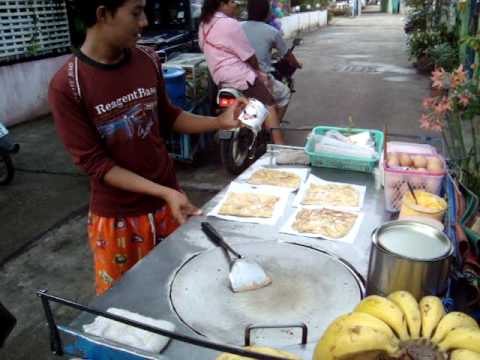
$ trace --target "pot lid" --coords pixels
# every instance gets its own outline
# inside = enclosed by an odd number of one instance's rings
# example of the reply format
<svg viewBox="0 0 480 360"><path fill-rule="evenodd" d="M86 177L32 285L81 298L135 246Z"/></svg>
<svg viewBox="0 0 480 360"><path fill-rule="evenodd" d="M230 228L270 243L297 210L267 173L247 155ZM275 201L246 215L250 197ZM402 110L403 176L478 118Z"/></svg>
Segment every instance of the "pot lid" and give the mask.
<svg viewBox="0 0 480 360"><path fill-rule="evenodd" d="M405 220L406 221L395 221L384 224L378 229L375 237L381 247L391 253L416 260L424 260L429 261L441 258L450 254L452 250L452 245L447 236L436 228L430 225L421 222Z"/></svg>
<svg viewBox="0 0 480 360"><path fill-rule="evenodd" d="M363 296L363 286L353 270L341 260L325 252L305 246L291 243L263 242L259 243L236 244L234 248L246 257L258 262L272 278L272 285L259 289L236 294L230 290L228 277L229 265L221 249L217 248L198 254L187 260L179 269L171 283L170 301L173 308L181 320L194 331L215 341L238 345L244 345L244 333L247 326L252 324L271 325L305 323L308 327L309 341L318 339L331 321L340 315L351 311ZM267 343L271 346L283 346L300 343L300 335L289 328L282 331L262 330L254 332L254 343Z"/></svg>

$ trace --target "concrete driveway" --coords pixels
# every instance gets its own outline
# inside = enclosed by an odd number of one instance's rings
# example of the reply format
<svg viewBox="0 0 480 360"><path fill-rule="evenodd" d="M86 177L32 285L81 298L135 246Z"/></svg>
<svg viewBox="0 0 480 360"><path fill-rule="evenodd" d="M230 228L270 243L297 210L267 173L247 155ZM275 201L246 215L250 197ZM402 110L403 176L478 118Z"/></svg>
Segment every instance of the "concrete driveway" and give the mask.
<svg viewBox="0 0 480 360"><path fill-rule="evenodd" d="M46 288L55 294L86 303L94 296L91 257L86 241L85 218L88 201L88 180L72 164L56 137L51 118L47 117L14 128L12 132L22 146L22 151L14 158L19 170L13 184L0 190L0 232L2 236L0 251L0 284L0 299L18 318L18 325L6 346L0 353L1 359L49 359L48 334L39 300L35 296L35 290ZM366 14L359 18L336 18L330 26L303 35L304 42L295 52L304 63L304 67L296 77L296 90L287 117L291 127L310 127L318 125L348 126L348 117L351 116L355 127L380 128L387 124L391 132L407 134L419 134L418 120L421 112L421 100L429 91L429 78L417 74L408 61L402 17L383 14ZM212 148L196 166L177 164L179 180L193 200L200 206L233 178L221 168L216 149ZM68 322L76 314L63 308L54 308L60 322ZM292 144L303 145L306 133L288 132L287 137Z"/></svg>
<svg viewBox="0 0 480 360"><path fill-rule="evenodd" d="M348 117L352 116L354 127L383 129L385 123L392 133L417 134L419 130L418 124L421 108L421 99L428 93L430 81L427 77L416 74L408 60L406 37L403 31L403 16L380 14L363 15L359 18L335 18L333 25L304 37L304 44L295 52L305 63L305 69L299 71L297 77L297 92L288 113L288 118L293 124L306 125L327 125L348 126Z"/></svg>

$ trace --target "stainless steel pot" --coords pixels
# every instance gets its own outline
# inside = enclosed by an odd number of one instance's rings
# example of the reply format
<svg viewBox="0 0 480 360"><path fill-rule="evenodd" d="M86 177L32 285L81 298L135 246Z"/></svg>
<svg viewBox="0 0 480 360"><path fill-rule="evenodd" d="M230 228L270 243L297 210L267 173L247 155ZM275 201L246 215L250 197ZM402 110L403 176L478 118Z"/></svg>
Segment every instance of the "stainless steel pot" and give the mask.
<svg viewBox="0 0 480 360"><path fill-rule="evenodd" d="M412 293L418 300L425 295L441 295L447 290L450 263L453 251L452 243L445 234L432 226L418 222L404 220L406 221L395 221L386 223L373 231L368 273L367 288L367 295L376 294L385 296L396 290L406 290Z"/></svg>

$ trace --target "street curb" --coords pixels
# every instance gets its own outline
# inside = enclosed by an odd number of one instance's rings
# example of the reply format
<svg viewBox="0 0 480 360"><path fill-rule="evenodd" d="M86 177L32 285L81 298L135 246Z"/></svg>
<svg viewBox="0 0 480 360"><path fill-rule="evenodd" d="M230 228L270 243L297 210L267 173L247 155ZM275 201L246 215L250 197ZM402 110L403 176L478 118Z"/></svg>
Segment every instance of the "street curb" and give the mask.
<svg viewBox="0 0 480 360"><path fill-rule="evenodd" d="M71 212L66 216L57 221L46 230L42 232L29 241L9 255L0 261L0 268L3 268L7 263L26 252L40 240L44 237L49 233L57 229L69 221L81 215L87 214L89 205L87 204ZM201 184L189 182L184 182L181 186L183 190L188 191L199 191L204 192L217 193L224 188L222 185L213 185Z"/></svg>
<svg viewBox="0 0 480 360"><path fill-rule="evenodd" d="M7 263L28 251L34 245L46 235L50 232L57 229L69 221L81 215L87 214L89 206L89 204L87 204L75 210L74 210L64 217L57 221L51 226L27 242L22 246L6 257L0 261L0 268L3 268ZM201 184L189 182L184 182L181 186L182 189L186 191L195 191L204 192L217 193L223 189L223 185L217 185Z"/></svg>
<svg viewBox="0 0 480 360"><path fill-rule="evenodd" d="M27 251L33 246L41 239L50 232L57 229L67 222L74 218L87 213L88 212L89 204L83 206L78 209L71 212L66 216L56 222L51 226L47 229L39 234L9 255L5 258L0 261L0 269L2 268L10 261L21 255Z"/></svg>

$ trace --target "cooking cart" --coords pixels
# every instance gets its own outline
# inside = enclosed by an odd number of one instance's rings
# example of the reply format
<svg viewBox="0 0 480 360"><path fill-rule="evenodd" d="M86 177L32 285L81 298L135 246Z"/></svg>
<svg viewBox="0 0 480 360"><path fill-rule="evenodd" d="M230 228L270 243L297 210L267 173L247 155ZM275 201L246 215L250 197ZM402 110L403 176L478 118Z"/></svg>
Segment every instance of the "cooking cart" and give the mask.
<svg viewBox="0 0 480 360"><path fill-rule="evenodd" d="M238 350L245 342L245 330L254 325L253 329L247 330L248 342L274 347L300 355L304 359L311 359L315 344L329 323L336 317L351 310L365 294L364 279L367 273L372 230L391 218L385 210L383 190L374 174L335 169L311 167L311 173L327 180L367 186L362 212L365 214L354 244L290 235L279 232L279 226L235 222L202 216L192 218L136 265L105 295L97 298L86 308L41 293L50 326L53 351L84 358L107 359L213 359L231 346ZM169 321L176 325L175 336L161 354L148 354L85 334L81 327L93 321L94 317L111 307L121 308L153 318ZM210 242L201 230L201 222L207 219L239 252L262 260L262 264L273 277L273 285L263 289L234 295L228 288L228 265L221 251ZM84 311L68 327L54 324L48 304L52 299ZM269 151L250 167L275 166L272 159L281 147L269 146ZM227 189L224 189L202 208L205 215L221 201ZM283 224L293 211L292 202L295 194L290 194L287 209L277 224ZM277 325L281 329L269 329Z"/></svg>

